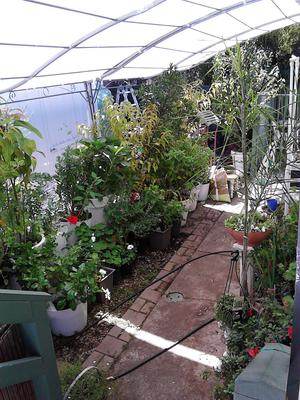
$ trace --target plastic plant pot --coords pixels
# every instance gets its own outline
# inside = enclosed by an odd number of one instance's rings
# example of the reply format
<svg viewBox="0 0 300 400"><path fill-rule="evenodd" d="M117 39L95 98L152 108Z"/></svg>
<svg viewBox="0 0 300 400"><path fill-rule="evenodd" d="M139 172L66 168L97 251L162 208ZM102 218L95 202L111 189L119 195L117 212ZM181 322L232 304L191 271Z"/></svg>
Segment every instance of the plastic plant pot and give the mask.
<svg viewBox="0 0 300 400"><path fill-rule="evenodd" d="M68 309L62 310L57 310L51 302L47 312L50 322L51 329L53 334L58 335L66 336L66 337L74 335L74 334L83 330L87 324L87 303L79 303L75 310Z"/></svg>
<svg viewBox="0 0 300 400"><path fill-rule="evenodd" d="M170 244L171 238L171 227L168 227L166 230L162 231L157 230L151 233L150 238L150 247L153 249L160 250L164 250L168 248Z"/></svg>
<svg viewBox="0 0 300 400"><path fill-rule="evenodd" d="M181 219L178 219L174 221L173 222L171 229L171 236L174 237L178 237L180 235L181 225Z"/></svg>
<svg viewBox="0 0 300 400"><path fill-rule="evenodd" d="M271 228L270 230L266 230L265 232L249 232L248 235L248 246L252 247L258 245L268 238L272 232ZM226 228L226 230L238 244L243 245L243 241L244 233L243 231L238 231L228 228Z"/></svg>
<svg viewBox="0 0 300 400"><path fill-rule="evenodd" d="M278 207L278 201L275 199L268 199L267 201L267 205L270 211L275 212Z"/></svg>

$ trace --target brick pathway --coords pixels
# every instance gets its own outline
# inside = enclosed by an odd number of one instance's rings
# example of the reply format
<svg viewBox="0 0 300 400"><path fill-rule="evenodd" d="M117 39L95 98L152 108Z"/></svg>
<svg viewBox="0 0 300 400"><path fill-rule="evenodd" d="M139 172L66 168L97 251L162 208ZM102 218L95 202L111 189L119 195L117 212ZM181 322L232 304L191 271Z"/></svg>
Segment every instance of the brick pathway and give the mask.
<svg viewBox="0 0 300 400"><path fill-rule="evenodd" d="M160 340L176 341L201 323L213 316L213 309L215 301L223 292L230 261L228 257L218 255L201 259L188 264L180 271L173 274L145 290L135 301L122 317L141 328L143 332L149 333L157 340L157 344L134 338L130 334L115 325L85 362L83 366L96 365L102 370L110 374L120 373L132 367L161 349ZM223 354L225 348L218 325L214 322L183 342L183 355L178 355L168 352L118 381L110 397L114 400L199 400L212 399L213 377L204 382L199 375L208 368L202 363L186 358L184 354L194 348L197 358L200 351L218 358ZM222 250L231 250L232 242L224 230L223 222L227 215L216 210L199 206L189 217L188 224L182 230L190 235L183 244L159 273L158 277L172 270L180 264L205 253ZM179 291L185 300L176 303L168 301L165 294ZM237 283L233 281L233 289L237 290Z"/></svg>

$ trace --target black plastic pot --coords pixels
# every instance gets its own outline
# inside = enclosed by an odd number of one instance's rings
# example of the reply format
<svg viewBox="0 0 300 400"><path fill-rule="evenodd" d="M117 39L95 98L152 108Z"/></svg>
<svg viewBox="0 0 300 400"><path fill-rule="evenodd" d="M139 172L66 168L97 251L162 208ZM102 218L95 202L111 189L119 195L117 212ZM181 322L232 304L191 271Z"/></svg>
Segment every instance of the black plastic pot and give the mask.
<svg viewBox="0 0 300 400"><path fill-rule="evenodd" d="M175 220L172 225L171 232L171 236L174 237L178 237L180 235L181 225L181 220L179 219L177 220Z"/></svg>
<svg viewBox="0 0 300 400"><path fill-rule="evenodd" d="M131 275L132 275L133 271L133 269L134 263L130 263L132 264L126 264L121 266L120 270L121 272L121 276L123 277L127 277Z"/></svg>
<svg viewBox="0 0 300 400"><path fill-rule="evenodd" d="M113 285L118 285L120 282L122 278L121 269L123 267L117 267L114 272L113 277Z"/></svg>
<svg viewBox="0 0 300 400"><path fill-rule="evenodd" d="M171 227L168 227L167 229L163 231L157 230L152 232L150 236L150 246L152 249L163 250L167 249L169 247L171 239Z"/></svg>

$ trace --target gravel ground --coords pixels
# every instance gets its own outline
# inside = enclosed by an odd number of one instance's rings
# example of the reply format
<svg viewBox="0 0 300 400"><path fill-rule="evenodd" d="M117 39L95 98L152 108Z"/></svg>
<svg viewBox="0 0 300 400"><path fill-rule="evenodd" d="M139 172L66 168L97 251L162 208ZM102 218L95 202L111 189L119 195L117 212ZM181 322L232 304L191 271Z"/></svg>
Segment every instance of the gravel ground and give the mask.
<svg viewBox="0 0 300 400"><path fill-rule="evenodd" d="M94 316L100 311L107 311L111 309L131 295L151 282L180 246L184 239L184 235L180 235L178 239L173 239L171 246L167 251L156 251L147 249L139 254L134 264L130 275L122 278L118 285L115 286L110 301L103 304L96 304L89 308L88 324L87 327L81 334L68 338L58 337L54 337L54 345L58 362L73 362L78 361L83 362L93 350L101 341L106 335L112 326L105 322L89 328L96 320ZM119 308L118 313L120 316L124 314L134 299Z"/></svg>

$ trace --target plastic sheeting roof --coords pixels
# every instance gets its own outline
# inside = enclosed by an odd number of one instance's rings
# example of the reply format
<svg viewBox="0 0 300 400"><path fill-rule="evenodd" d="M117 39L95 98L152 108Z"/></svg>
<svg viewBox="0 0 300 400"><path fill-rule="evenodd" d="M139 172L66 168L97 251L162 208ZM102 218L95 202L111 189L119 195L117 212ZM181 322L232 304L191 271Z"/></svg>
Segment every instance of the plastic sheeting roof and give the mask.
<svg viewBox="0 0 300 400"><path fill-rule="evenodd" d="M31 88L85 81L96 79L124 79L150 77L159 74L172 63L180 69L188 69L212 57L216 53L242 41L300 21L300 5L294 0L157 0L150 2L146 0L7 0L1 4L0 45L0 93L20 88Z"/></svg>

